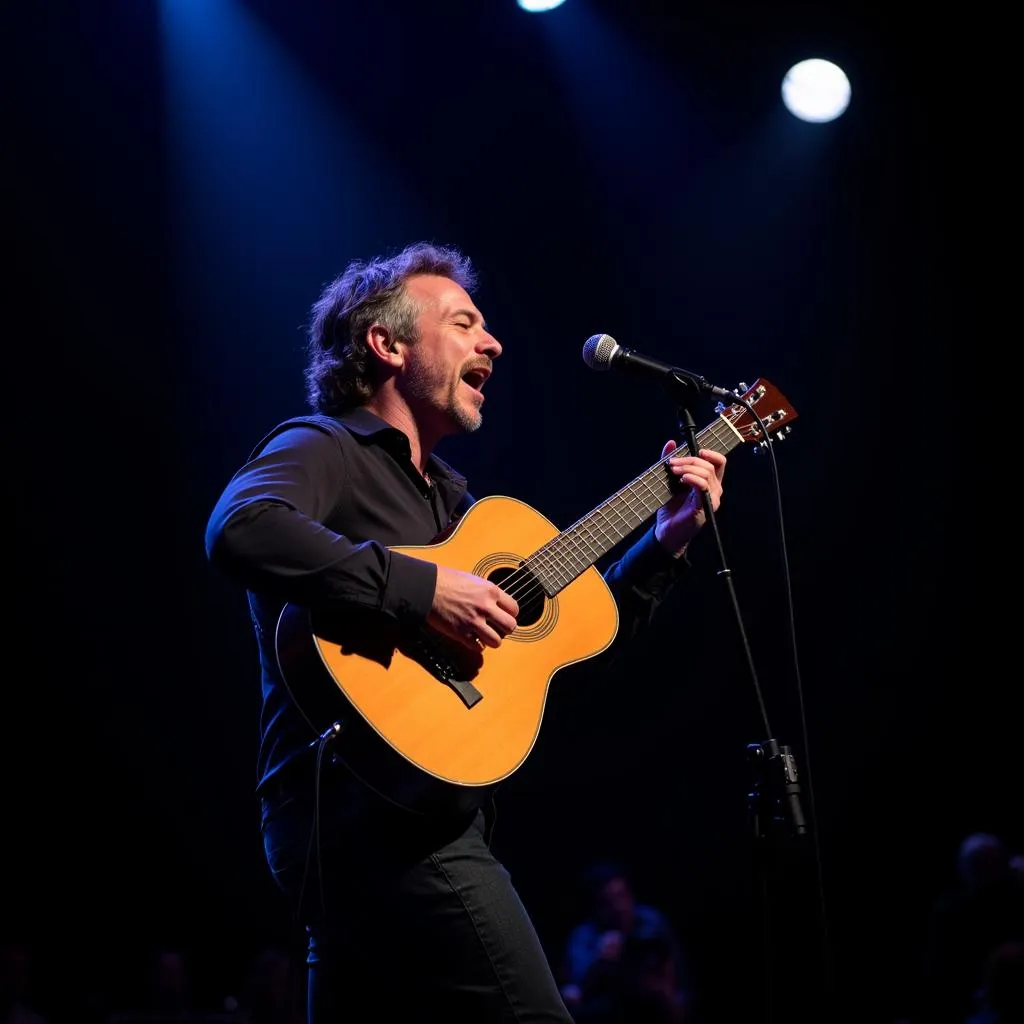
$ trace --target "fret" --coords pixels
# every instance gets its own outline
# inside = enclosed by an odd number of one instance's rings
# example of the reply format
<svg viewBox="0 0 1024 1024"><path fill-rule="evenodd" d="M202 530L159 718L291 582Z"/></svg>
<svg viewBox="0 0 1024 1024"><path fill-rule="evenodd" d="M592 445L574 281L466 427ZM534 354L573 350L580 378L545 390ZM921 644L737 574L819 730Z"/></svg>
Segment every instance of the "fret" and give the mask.
<svg viewBox="0 0 1024 1024"><path fill-rule="evenodd" d="M675 478L664 459L659 461L526 559L523 567L537 578L548 597L553 597L654 514L671 499L675 491ZM727 453L740 444L744 438L721 416L697 435L698 447ZM688 454L688 445L680 443L670 457Z"/></svg>

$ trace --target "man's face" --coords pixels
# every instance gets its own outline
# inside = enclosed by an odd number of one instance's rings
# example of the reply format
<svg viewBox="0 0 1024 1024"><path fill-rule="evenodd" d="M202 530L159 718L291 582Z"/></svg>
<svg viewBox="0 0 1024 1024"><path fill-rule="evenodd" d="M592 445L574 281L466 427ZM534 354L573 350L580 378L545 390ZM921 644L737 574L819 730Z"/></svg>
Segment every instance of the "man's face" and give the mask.
<svg viewBox="0 0 1024 1024"><path fill-rule="evenodd" d="M485 329L483 317L466 291L454 281L437 275L418 275L406 281L406 293L420 310L417 320L418 341L408 347L407 366L399 384L415 414L443 434L475 430L481 425L482 388L491 371L492 364L502 351L501 344Z"/></svg>

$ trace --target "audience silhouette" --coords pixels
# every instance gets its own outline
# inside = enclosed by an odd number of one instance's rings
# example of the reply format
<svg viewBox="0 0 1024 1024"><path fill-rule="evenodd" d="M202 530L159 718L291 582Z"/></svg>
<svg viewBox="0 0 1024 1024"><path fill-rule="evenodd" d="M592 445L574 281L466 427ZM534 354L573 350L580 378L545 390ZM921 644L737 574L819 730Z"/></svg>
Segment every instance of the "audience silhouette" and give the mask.
<svg viewBox="0 0 1024 1024"><path fill-rule="evenodd" d="M606 859L589 862L581 874L582 916L572 927L564 948L560 970L563 995L578 1024L655 1024L680 1024L692 1021L690 988L678 935L666 914L655 906L637 901L632 876L621 862Z"/></svg>
<svg viewBox="0 0 1024 1024"><path fill-rule="evenodd" d="M957 885L935 901L928 924L923 961L919 1024L957 1024L998 1018L980 1016L984 986L994 987L996 999L1002 998L1013 969L1012 943L1024 941L1024 875L1014 867L1014 858L1001 837L985 832L975 832L962 839L957 856Z"/></svg>
<svg viewBox="0 0 1024 1024"><path fill-rule="evenodd" d="M1024 941L1001 943L987 957L980 991L978 1008L970 1017L967 1024L1022 1024L1024 1020Z"/></svg>
<svg viewBox="0 0 1024 1024"><path fill-rule="evenodd" d="M40 976L33 943L10 936L0 944L0 1024L165 1024L305 1024L303 953L271 941L238 960L236 969L215 965L213 979L203 978L187 948L171 940L134 950L136 955L110 961L114 975L85 979L100 987L94 992L70 979L63 985L56 965ZM956 852L954 884L934 900L919 955L918 989L911 1008L900 1024L1024 1024L1024 856L1012 852L1003 838L987 831L965 835ZM698 1024L698 1018L717 1021L712 1008L699 1008L690 965L670 916L657 905L639 900L631 873L621 861L597 858L585 865L578 878L580 902L563 935L561 950L554 958L563 994L577 1024Z"/></svg>

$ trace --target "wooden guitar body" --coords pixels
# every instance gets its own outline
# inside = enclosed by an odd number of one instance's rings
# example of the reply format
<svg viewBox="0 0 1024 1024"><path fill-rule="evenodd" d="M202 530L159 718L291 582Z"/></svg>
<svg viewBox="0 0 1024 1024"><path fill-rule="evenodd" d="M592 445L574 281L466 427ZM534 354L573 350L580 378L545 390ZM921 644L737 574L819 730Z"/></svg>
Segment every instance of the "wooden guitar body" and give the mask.
<svg viewBox="0 0 1024 1024"><path fill-rule="evenodd" d="M527 504L497 495L476 501L448 538L434 545L395 547L395 551L494 580L515 596L520 605L519 626L497 647L474 654L436 634L428 640L447 664L438 672L432 660L413 646L370 652L356 640L335 642L313 632L307 612L290 604L279 619L278 656L288 687L302 706L306 686L337 685L346 707L357 713L340 714L343 728L332 749L363 781L393 801L413 811L465 810L475 806L525 761L537 739L552 678L559 669L598 654L610 645L618 628L618 607L597 568L589 567L568 588L549 599L534 575L513 576L528 555L558 536L559 530ZM495 537L502 538L503 549L493 550ZM458 678L447 679L451 667Z"/></svg>

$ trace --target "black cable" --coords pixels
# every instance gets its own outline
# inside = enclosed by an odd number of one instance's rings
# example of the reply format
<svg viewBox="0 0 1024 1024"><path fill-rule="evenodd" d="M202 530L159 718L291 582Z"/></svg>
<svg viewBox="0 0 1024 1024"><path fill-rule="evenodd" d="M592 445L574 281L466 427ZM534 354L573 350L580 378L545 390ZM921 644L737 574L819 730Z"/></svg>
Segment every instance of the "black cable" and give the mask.
<svg viewBox="0 0 1024 1024"><path fill-rule="evenodd" d="M779 474L774 448L774 442L760 417L750 404L740 401L752 413L762 430L764 439L762 446L768 452L774 480L782 566L790 629L790 644L805 763L804 767L810 806L811 835L814 858L818 906L822 931L822 948L825 989L826 994L832 994L833 978L833 968L827 917L821 852L817 826L816 805L810 759L809 735L799 657L792 586L786 540Z"/></svg>
<svg viewBox="0 0 1024 1024"><path fill-rule="evenodd" d="M300 913L304 902L314 844L316 848L316 859L322 919L326 920L326 902L323 875L323 868L321 852L320 813L320 801L322 766L323 758L327 745L341 730L342 726L340 722L335 722L315 741L316 753L314 772L314 789L313 818L297 906Z"/></svg>

